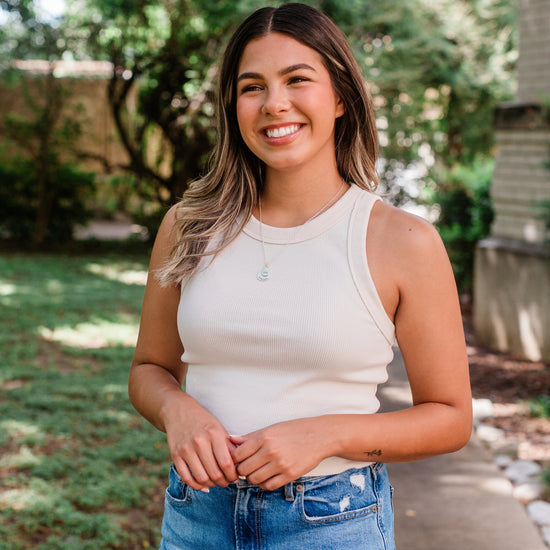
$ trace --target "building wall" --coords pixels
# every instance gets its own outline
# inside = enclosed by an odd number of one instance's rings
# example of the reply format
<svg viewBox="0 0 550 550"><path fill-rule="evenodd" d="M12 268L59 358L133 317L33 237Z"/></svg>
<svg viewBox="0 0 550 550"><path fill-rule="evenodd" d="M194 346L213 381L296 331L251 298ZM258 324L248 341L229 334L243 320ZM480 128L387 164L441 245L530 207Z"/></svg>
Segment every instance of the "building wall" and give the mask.
<svg viewBox="0 0 550 550"><path fill-rule="evenodd" d="M66 90L68 95L59 121L60 124L66 118L78 120L82 124L83 134L74 146L78 151L94 156L102 157L111 165L124 164L128 163L128 156L119 139L107 98L107 89L109 82L108 76L68 76L56 77L56 82ZM16 153L16 148L3 140L2 120L4 115L11 114L30 120L36 117L31 108L29 100L39 106L43 105L45 75L40 73L36 74L29 73L12 86L0 81L0 140L4 149L11 153ZM81 169L102 173L106 166L101 162L88 159L78 161ZM131 103L136 97L130 97Z"/></svg>
<svg viewBox="0 0 550 550"><path fill-rule="evenodd" d="M505 352L510 352L533 361L543 360L550 361L550 253L542 248L496 239L488 239L480 243L476 251L476 266L474 286L475 291L474 314L473 318L476 340L489 347Z"/></svg>
<svg viewBox="0 0 550 550"><path fill-rule="evenodd" d="M550 0L520 0L520 52L518 64L518 92L516 101L502 106L496 112L496 162L491 189L495 214L490 238L479 243L476 252L474 282L474 329L477 342L499 350L513 353L530 360L550 360L550 256L549 235L544 223L538 216L537 204L544 200L550 200L550 125L542 104L550 100Z"/></svg>
<svg viewBox="0 0 550 550"><path fill-rule="evenodd" d="M520 55L518 65L518 101L539 101L544 97L550 100L550 0L520 0L520 17L519 21L520 41Z"/></svg>
<svg viewBox="0 0 550 550"><path fill-rule="evenodd" d="M497 146L496 161L491 190L495 213L495 218L491 232L492 236L534 243L543 243L548 236L536 205L543 200L550 200L550 171L544 164L550 162L550 129L541 128L536 130L507 128L497 130L496 138Z"/></svg>

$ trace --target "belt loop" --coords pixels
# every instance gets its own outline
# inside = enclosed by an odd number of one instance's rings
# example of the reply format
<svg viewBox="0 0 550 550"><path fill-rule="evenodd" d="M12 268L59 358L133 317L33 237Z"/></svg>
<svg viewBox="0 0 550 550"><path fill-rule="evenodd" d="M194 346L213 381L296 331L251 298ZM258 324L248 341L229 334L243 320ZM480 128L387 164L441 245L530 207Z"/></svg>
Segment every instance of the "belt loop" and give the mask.
<svg viewBox="0 0 550 550"><path fill-rule="evenodd" d="M290 502L294 501L294 482L290 482L284 486L284 496L286 501Z"/></svg>

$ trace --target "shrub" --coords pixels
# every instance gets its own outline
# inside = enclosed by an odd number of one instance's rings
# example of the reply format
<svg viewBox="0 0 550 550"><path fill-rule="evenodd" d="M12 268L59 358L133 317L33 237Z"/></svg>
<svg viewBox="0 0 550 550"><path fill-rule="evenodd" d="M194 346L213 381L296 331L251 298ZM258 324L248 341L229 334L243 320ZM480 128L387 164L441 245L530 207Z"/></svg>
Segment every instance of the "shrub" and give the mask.
<svg viewBox="0 0 550 550"><path fill-rule="evenodd" d="M542 394L529 402L529 412L532 417L550 418L550 395Z"/></svg>
<svg viewBox="0 0 550 550"><path fill-rule="evenodd" d="M476 243L488 235L494 215L489 192L494 163L492 159L478 158L470 165L457 164L449 169L439 170L435 173L435 185L427 191L427 202L440 212L435 224L439 231L450 258L459 291L463 293L470 293L473 285L473 268Z"/></svg>
<svg viewBox="0 0 550 550"><path fill-rule="evenodd" d="M0 236L22 243L38 242L37 232L42 231L38 226L39 213L37 168L33 161L23 158L4 159L0 163ZM48 174L51 184L48 191L48 210L47 223L44 229L42 242L65 242L72 239L74 226L86 222L91 216L85 205L86 196L92 192L94 187L94 174L83 172L70 163L60 163L52 165Z"/></svg>

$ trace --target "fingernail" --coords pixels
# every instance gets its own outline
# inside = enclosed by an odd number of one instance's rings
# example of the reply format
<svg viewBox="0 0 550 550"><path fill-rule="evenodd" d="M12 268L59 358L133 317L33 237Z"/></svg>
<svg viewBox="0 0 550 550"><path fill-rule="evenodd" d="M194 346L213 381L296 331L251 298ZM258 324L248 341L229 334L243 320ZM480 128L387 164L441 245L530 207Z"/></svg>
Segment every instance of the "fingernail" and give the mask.
<svg viewBox="0 0 550 550"><path fill-rule="evenodd" d="M210 491L210 489L208 488L203 488L199 490L204 493L209 493Z"/></svg>

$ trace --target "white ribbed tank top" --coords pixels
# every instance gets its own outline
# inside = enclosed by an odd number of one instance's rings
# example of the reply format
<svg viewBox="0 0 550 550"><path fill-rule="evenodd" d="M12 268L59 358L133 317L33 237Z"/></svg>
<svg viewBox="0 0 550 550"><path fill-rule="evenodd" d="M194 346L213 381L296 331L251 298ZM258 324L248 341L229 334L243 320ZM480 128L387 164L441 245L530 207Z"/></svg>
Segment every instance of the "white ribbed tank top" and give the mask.
<svg viewBox="0 0 550 550"><path fill-rule="evenodd" d="M377 385L387 380L387 366L393 357L394 325L385 312L369 271L366 254L366 233L371 210L378 197L353 185L336 203L301 228L281 228L263 225L263 234L268 260L276 256L286 243L290 243L272 265L270 279L261 283L255 276L263 265L263 257L259 221L253 217L236 239L183 285L177 318L180 335L185 351L181 359L188 364L185 390L222 423L230 434L243 435L271 424L297 418L340 413L375 413L380 406L376 396ZM306 475L329 475L369 464L331 456Z"/></svg>

